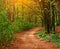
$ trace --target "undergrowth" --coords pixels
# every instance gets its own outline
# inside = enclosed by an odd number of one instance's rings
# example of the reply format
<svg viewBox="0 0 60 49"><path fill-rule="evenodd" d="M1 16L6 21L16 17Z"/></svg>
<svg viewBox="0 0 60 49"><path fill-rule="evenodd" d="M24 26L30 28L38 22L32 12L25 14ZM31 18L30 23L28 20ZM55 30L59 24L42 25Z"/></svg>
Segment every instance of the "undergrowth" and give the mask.
<svg viewBox="0 0 60 49"><path fill-rule="evenodd" d="M60 35L57 33L51 32L53 33L48 34L44 33L47 31L43 30L41 31L39 31L37 35L38 35L38 39L39 37L42 41L43 40L54 43L58 46L56 47L60 47Z"/></svg>

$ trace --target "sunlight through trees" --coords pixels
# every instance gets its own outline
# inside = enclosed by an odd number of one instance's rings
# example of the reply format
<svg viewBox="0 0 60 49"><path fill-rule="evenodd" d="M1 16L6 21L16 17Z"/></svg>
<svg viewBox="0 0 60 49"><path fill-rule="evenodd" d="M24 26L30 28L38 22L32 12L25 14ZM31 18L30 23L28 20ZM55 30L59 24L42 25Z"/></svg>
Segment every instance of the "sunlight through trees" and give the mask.
<svg viewBox="0 0 60 49"><path fill-rule="evenodd" d="M4 40L7 42L7 41L12 40L13 37L13 34L15 34L14 32L25 31L29 29L34 27L42 27L45 28L45 30L46 32L44 33L49 34L53 32L56 33L56 28L57 26L60 26L60 0L6 0L4 1L4 0L0 0L0 32L1 32L1 35L0 36L1 36L1 39L0 39L2 43L5 45L5 43L3 43L4 42ZM3 42L2 41L1 39L2 39L2 35L4 39ZM6 36L8 36L9 38L7 38ZM5 34L7 35L5 36ZM10 36L8 36L10 34ZM4 34L4 33L6 33ZM4 28L4 29L3 29ZM2 30L1 30L2 29ZM9 33L8 32L9 32ZM11 34L10 33L11 33ZM5 37L5 38L4 37ZM9 38L10 38L10 39Z"/></svg>

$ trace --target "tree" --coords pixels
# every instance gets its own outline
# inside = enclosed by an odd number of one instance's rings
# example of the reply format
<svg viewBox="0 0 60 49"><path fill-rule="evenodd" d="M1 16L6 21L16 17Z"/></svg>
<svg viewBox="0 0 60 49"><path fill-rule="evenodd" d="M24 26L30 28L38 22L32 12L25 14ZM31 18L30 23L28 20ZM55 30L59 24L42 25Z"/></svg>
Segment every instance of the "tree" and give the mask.
<svg viewBox="0 0 60 49"><path fill-rule="evenodd" d="M56 10L55 4L55 0L50 1L52 0L46 0L42 1L44 0L41 1L42 9L43 13L42 13L44 25L45 26L45 30L48 31L46 33L48 34L52 32L50 31L54 31L55 33L55 8Z"/></svg>

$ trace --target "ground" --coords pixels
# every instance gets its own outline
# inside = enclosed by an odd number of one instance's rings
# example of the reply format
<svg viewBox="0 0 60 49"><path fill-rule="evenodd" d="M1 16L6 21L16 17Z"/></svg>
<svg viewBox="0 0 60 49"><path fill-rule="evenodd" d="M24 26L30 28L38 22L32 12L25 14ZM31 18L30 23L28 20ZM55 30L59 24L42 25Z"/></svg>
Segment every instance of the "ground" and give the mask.
<svg viewBox="0 0 60 49"><path fill-rule="evenodd" d="M60 49L60 48L57 48L55 44L53 43L44 41L39 39L36 34L38 31L43 29L44 28L37 27L32 29L31 29L27 31L21 32L15 34L16 38L16 41L13 43L12 44L14 45L8 48L5 49L59 49Z"/></svg>

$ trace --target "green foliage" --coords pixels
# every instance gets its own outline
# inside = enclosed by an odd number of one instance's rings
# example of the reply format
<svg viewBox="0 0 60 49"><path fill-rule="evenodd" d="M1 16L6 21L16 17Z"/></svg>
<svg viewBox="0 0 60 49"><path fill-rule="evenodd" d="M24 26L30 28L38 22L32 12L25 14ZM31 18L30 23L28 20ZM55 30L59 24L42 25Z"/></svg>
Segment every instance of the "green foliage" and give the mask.
<svg viewBox="0 0 60 49"><path fill-rule="evenodd" d="M4 10L2 11L0 11L0 44L4 46L8 46L13 39L14 37L13 36L13 32L10 26L10 20L9 22L8 18L6 14L6 11Z"/></svg>
<svg viewBox="0 0 60 49"><path fill-rule="evenodd" d="M1 11L0 14L0 44L4 46L8 46L11 42L13 39L14 41L14 34L13 36L14 32L20 31L27 30L33 27L34 27L33 23L27 22L29 21L24 21L17 17L16 16L14 22L9 21L7 14L6 16L6 11Z"/></svg>
<svg viewBox="0 0 60 49"><path fill-rule="evenodd" d="M19 18L16 18L14 22L13 21L11 26L10 24L10 26L14 32L27 30L34 27L33 23L27 22L29 21L24 21Z"/></svg>
<svg viewBox="0 0 60 49"><path fill-rule="evenodd" d="M34 24L29 22L24 22L23 26L23 30L26 30L34 27Z"/></svg>
<svg viewBox="0 0 60 49"><path fill-rule="evenodd" d="M9 46L12 40L13 42L14 38L13 33L10 27L9 27L7 28L2 32L0 32L0 42L2 46Z"/></svg>
<svg viewBox="0 0 60 49"><path fill-rule="evenodd" d="M38 34L38 38L39 38L46 41L55 43L57 46L60 46L60 35L56 34L58 33L53 34L55 33L48 34L44 33L47 31L41 30L43 31L39 31Z"/></svg>
<svg viewBox="0 0 60 49"><path fill-rule="evenodd" d="M57 14L55 13L55 9L58 9L56 8L57 6L57 2L56 4L55 0L47 0L49 1L46 0L41 2L41 3L37 0L37 2L32 1L31 3L30 1L32 0L29 0L29 2L30 2L27 6L27 4L24 4L23 8L21 3L18 4L17 2L15 7L15 2L13 6L14 7L10 6L10 2L11 3L9 0L7 4L5 4L7 3L1 0L0 3L1 1L0 6L0 42L2 45L6 45L10 44L10 43L14 38L14 34L13 36L14 32L20 31L24 31L27 30L36 26L41 26L41 24L42 22L44 26L45 26L47 31L43 30L45 31L42 30L42 31L38 33L38 36L42 38L40 39L43 39L47 41L55 42L56 44L60 45L59 42L60 44L59 40L60 42L60 38L57 34L53 34L54 32L51 34L46 34L46 31L48 33L52 31L52 29L54 26L52 24L56 25L54 24L56 23L54 21L57 21L54 19L57 19L58 21L59 15L58 18L55 18ZM9 21L8 17L11 16L12 16L12 18L14 21L13 22ZM4 9L4 8L7 9L7 13ZM31 6L29 5L30 4L31 4ZM41 19L42 16L42 21ZM60 23L60 18L59 21ZM54 23L51 23L53 22L54 22Z"/></svg>
<svg viewBox="0 0 60 49"><path fill-rule="evenodd" d="M0 31L1 31L6 28L9 22L6 15L5 11L1 11L0 14ZM4 27L4 28L3 29L3 27Z"/></svg>

